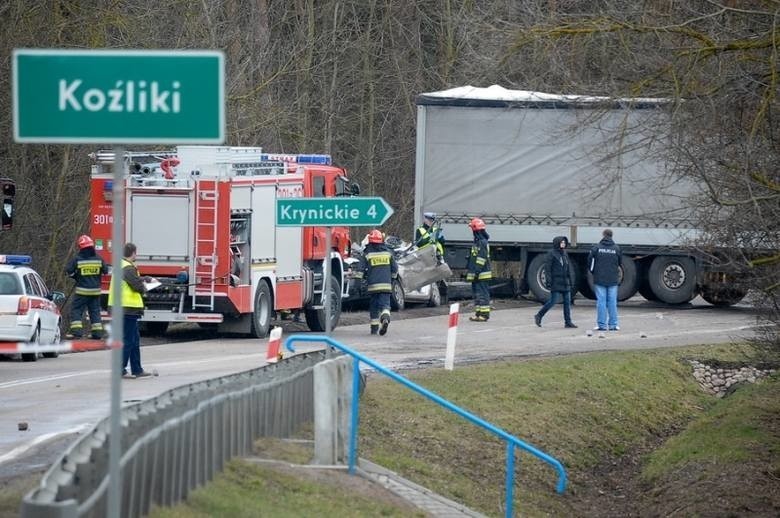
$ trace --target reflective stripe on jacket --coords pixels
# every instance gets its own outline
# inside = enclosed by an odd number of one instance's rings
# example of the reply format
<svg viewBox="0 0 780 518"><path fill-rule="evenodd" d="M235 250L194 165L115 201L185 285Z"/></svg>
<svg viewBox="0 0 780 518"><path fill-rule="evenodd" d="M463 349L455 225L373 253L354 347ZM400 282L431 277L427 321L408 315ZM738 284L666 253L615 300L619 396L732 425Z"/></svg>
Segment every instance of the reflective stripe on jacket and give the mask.
<svg viewBox="0 0 780 518"><path fill-rule="evenodd" d="M475 240L470 253L468 261L466 280L471 282L478 281L483 281L492 279L492 274L490 260L490 249L488 241L484 236L475 235Z"/></svg>
<svg viewBox="0 0 780 518"><path fill-rule="evenodd" d="M87 252L82 250L72 259L68 263L65 269L66 273L76 281L75 294L80 295L99 296L101 293L101 276L108 273L108 269L103 260L92 251Z"/></svg>
<svg viewBox="0 0 780 518"><path fill-rule="evenodd" d="M123 282L121 288L122 307L131 310L137 314L139 310L142 312L144 308L143 295L143 283L139 276L135 265L131 262L123 258L122 263ZM113 308L113 294L114 276L112 276L109 289L108 306Z"/></svg>
<svg viewBox="0 0 780 518"><path fill-rule="evenodd" d="M361 270L367 282L367 293L373 293L392 292L392 279L396 279L398 268L395 259L391 251L383 244L371 243L365 247L363 257L361 261Z"/></svg>

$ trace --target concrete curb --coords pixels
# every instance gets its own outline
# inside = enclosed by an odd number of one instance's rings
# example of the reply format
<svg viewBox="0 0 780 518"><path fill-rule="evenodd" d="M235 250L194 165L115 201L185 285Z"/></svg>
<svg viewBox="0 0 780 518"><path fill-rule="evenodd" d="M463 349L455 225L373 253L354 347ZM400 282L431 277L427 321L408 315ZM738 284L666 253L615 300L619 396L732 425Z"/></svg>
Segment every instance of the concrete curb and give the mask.
<svg viewBox="0 0 780 518"><path fill-rule="evenodd" d="M374 481L390 491L433 516L440 517L461 517L484 518L485 516L429 490L402 477L396 473L365 459L359 458L356 471L359 475Z"/></svg>

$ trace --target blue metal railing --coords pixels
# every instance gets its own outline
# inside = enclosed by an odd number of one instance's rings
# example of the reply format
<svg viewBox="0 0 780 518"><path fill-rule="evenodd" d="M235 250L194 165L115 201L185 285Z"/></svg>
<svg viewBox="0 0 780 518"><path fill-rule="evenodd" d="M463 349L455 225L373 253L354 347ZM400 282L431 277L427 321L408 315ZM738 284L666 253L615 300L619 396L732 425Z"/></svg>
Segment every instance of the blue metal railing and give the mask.
<svg viewBox="0 0 780 518"><path fill-rule="evenodd" d="M310 342L325 343L355 358L353 368L352 401L350 421L349 450L349 473L354 474L356 460L360 374L360 361L388 377L488 431L506 441L507 445L505 503L506 517L512 517L515 461L515 448L520 448L535 456L555 468L558 473L558 481L556 487L557 493L564 493L567 482L567 477L565 469L561 463L553 457L502 430L405 378L327 336L319 335L292 335L285 340L285 347L290 351L295 352L293 342Z"/></svg>

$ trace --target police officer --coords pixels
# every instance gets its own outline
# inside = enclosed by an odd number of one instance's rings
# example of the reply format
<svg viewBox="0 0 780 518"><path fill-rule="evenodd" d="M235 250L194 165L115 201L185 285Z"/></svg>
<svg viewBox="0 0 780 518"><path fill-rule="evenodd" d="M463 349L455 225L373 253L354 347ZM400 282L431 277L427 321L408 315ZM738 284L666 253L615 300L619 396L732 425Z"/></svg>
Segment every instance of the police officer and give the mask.
<svg viewBox="0 0 780 518"><path fill-rule="evenodd" d="M597 324L595 330L602 331L619 331L617 304L618 287L620 283L620 265L622 261L622 253L620 248L613 240L613 234L612 229L603 229L601 242L592 246L588 258L588 267L593 276L594 290L597 300Z"/></svg>
<svg viewBox="0 0 780 518"><path fill-rule="evenodd" d="M440 227L436 219L436 214L432 212L425 212L423 216L423 224L416 229L414 244L420 249L430 245L435 245L439 262L443 261L444 253L444 244L445 240Z"/></svg>
<svg viewBox="0 0 780 518"><path fill-rule="evenodd" d="M70 323L69 334L75 338L81 338L84 334L84 323L82 319L86 308L88 312L91 324L91 338L96 339L102 339L104 334L101 316L100 296L101 292L101 276L108 273L108 269L104 261L95 253L94 242L89 235L81 235L77 241L79 251L75 257L68 262L65 268L66 274L75 280L75 292L70 314Z"/></svg>
<svg viewBox="0 0 780 518"><path fill-rule="evenodd" d="M365 278L367 282L367 291L370 296L369 304L370 322L370 333L374 335L378 334L385 335L390 322L390 308L392 288L392 280L397 277L398 267L392 252L384 242L382 231L375 229L368 234L368 243L364 249L359 270L356 275L357 278Z"/></svg>
<svg viewBox="0 0 780 518"><path fill-rule="evenodd" d="M474 241L468 258L466 280L472 282L472 291L475 307L475 315L470 317L470 321L481 322L489 321L490 313L490 305L489 282L492 278L490 259L489 234L485 231L486 226L483 220L479 218L473 218L468 225L472 229Z"/></svg>

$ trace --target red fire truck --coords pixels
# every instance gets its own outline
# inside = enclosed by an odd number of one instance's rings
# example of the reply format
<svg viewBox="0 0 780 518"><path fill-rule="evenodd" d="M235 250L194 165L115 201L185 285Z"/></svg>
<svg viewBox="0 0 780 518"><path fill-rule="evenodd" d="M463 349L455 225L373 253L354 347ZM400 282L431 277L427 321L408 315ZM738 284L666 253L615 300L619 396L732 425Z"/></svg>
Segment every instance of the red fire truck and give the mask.
<svg viewBox="0 0 780 518"><path fill-rule="evenodd" d="M262 338L268 334L275 312L301 310L311 331L326 330L323 292L325 261L330 263L331 280L329 286L331 329L338 325L342 297L347 296L344 262L351 248L348 227L331 227L331 250L326 250L326 227L276 227L276 202L277 198L351 196L359 193L359 187L348 179L345 170L332 165L329 155L285 155L264 153L261 148L204 146L181 146L166 152L128 152L124 157L124 239L138 246L137 265L141 275L152 276L163 284L147 293L145 314L142 320L150 333L162 333L171 322L192 322L217 327L220 332L245 333ZM93 159L91 182L91 233L99 254L110 264L112 250L114 152L99 151L90 155ZM103 303L106 308L109 276L103 279Z"/></svg>

